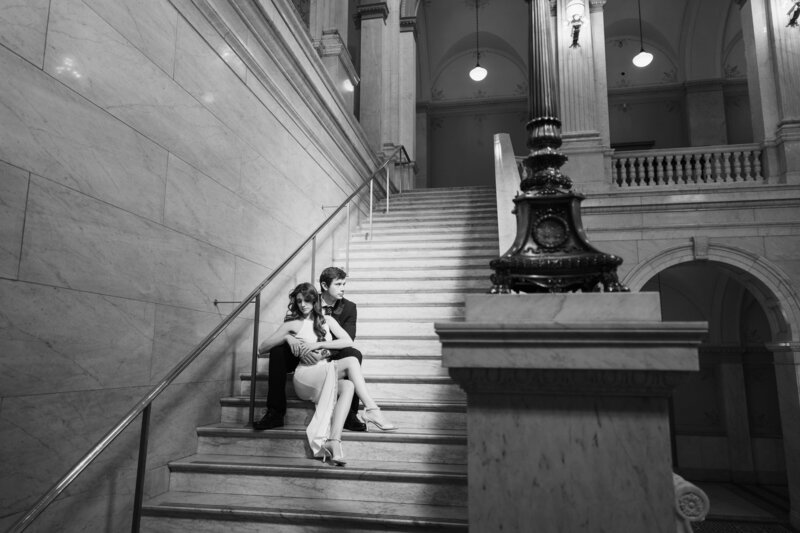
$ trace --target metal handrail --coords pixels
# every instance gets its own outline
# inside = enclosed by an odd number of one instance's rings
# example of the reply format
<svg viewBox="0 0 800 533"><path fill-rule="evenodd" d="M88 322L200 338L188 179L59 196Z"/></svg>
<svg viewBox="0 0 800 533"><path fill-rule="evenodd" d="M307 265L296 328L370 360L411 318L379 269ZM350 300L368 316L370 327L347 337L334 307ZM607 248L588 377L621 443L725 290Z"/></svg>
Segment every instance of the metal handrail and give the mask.
<svg viewBox="0 0 800 533"><path fill-rule="evenodd" d="M122 431L128 427L139 414L143 414L136 485L135 504L132 530L138 533L144 471L144 462L146 458L147 435L149 431L149 417L151 404L241 313L254 300L260 301L260 295L264 288L275 279L278 274L296 258L309 242L316 239L317 234L323 229L368 185L370 186L370 205L372 205L372 182L393 161L400 155L400 163L404 155L406 163L412 163L404 146L400 145L396 147L381 165L324 221L295 250L289 257L266 278L189 353L125 415L58 481L12 526L8 533L17 533L23 531L91 464ZM388 169L386 190L388 200L390 186ZM251 389L255 391L255 373L252 373ZM254 352L257 348L257 339L254 339ZM252 407L249 419L253 424ZM258 314L255 315L256 329L258 322ZM373 216L370 210L370 223Z"/></svg>

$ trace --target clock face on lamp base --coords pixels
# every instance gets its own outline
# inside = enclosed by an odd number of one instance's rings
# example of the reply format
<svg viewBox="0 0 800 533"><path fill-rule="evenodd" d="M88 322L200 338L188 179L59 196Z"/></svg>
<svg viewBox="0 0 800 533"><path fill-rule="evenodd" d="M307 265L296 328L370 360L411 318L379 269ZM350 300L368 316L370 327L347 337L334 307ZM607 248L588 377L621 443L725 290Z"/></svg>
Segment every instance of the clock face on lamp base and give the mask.
<svg viewBox="0 0 800 533"><path fill-rule="evenodd" d="M589 292L600 290L600 286L607 292L627 292L627 288L619 283L616 270L623 260L619 257L598 251L587 242L580 217L580 204L585 197L577 193L569 192L544 196L529 191L520 193L514 200L517 223L517 235L510 249L499 258L491 261L490 266L495 272L492 276L492 293L526 292L530 293L584 291Z"/></svg>

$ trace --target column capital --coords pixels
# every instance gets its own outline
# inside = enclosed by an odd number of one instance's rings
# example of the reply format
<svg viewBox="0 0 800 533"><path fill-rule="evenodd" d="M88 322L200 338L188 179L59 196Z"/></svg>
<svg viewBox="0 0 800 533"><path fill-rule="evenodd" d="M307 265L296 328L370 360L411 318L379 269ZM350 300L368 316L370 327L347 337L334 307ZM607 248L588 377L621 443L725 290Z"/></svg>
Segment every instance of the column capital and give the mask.
<svg viewBox="0 0 800 533"><path fill-rule="evenodd" d="M416 36L416 19L415 15L410 17L401 17L399 22L400 28L400 33L407 32L413 32Z"/></svg>
<svg viewBox="0 0 800 533"><path fill-rule="evenodd" d="M360 27L360 25L363 20L376 19L381 18L385 22L389 13L388 2L374 2L372 3L362 4L356 7L356 14L354 18L357 27Z"/></svg>
<svg viewBox="0 0 800 533"><path fill-rule="evenodd" d="M605 8L604 7L607 2L607 0L589 0L590 12L594 12L601 11Z"/></svg>

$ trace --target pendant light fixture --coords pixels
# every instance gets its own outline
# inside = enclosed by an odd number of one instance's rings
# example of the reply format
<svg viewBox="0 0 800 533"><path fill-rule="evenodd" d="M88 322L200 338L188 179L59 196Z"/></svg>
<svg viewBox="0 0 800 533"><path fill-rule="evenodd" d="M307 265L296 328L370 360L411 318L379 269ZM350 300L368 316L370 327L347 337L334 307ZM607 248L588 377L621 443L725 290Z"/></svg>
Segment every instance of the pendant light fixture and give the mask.
<svg viewBox="0 0 800 533"><path fill-rule="evenodd" d="M479 34L478 31L479 26L478 21L478 8L479 0L475 0L476 28L476 49L477 55L476 66L470 70L469 75L471 79L477 82L481 81L486 78L488 72L485 68L480 66Z"/></svg>
<svg viewBox="0 0 800 533"><path fill-rule="evenodd" d="M642 68L647 66L653 61L653 54L645 51L643 46L642 27L641 4L641 0L637 0L639 21L640 45L640 52L631 60L636 67Z"/></svg>

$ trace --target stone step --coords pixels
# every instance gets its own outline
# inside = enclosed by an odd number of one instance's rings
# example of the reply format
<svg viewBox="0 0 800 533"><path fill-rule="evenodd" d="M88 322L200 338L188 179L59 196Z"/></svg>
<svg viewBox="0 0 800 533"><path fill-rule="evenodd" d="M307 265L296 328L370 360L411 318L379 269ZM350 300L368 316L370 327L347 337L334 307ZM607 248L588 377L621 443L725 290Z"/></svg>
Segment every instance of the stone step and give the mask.
<svg viewBox="0 0 800 533"><path fill-rule="evenodd" d="M498 249L498 240L496 235L486 238L480 238L468 235L463 235L456 237L444 239L430 239L424 235L420 235L415 239L408 238L389 240L376 240L361 242L351 242L350 247L350 252L369 250L377 252L384 250L402 249L411 251L415 250L463 248L480 246L494 249ZM339 252L344 254L344 245Z"/></svg>
<svg viewBox="0 0 800 533"><path fill-rule="evenodd" d="M363 533L398 531L413 533L464 532L468 531L466 506L444 506L391 502L373 504L358 500L311 498L296 498L279 496L237 495L170 491L144 502L142 511L141 531L145 533L201 533L205 532L250 533L265 531L272 533L322 533L352 531Z"/></svg>
<svg viewBox="0 0 800 533"><path fill-rule="evenodd" d="M466 222L479 223L483 222L497 224L497 214L495 209L478 209L474 210L466 209L449 209L447 210L435 210L412 212L405 213L401 212L396 213L391 210L387 213L375 213L373 216L373 226L377 223L384 223L397 222L401 223L440 222L444 223L453 222Z"/></svg>
<svg viewBox="0 0 800 533"><path fill-rule="evenodd" d="M434 227L412 229L400 227L390 229L383 228L375 232L372 239L368 240L368 231L355 231L351 237L351 247L357 244L365 246L374 243L394 242L400 243L426 241L439 242L444 241L469 242L473 239L498 241L498 231L496 227L477 226L463 229L441 226L432 226Z"/></svg>
<svg viewBox="0 0 800 533"><path fill-rule="evenodd" d="M366 461L348 454L346 439L343 444L346 468L339 468L316 459L300 458L224 455L197 455L170 463L170 491L310 498L324 496L328 500L352 499L361 501L382 502L401 501L405 503L466 506L466 464L450 465L438 463L414 463L387 460L377 461Z"/></svg>
<svg viewBox="0 0 800 533"><path fill-rule="evenodd" d="M492 285L489 275L482 275L478 276L439 277L431 278L419 278L409 279L396 277L371 280L347 277L346 293L351 293L355 291L362 292L396 290L411 291L428 291L462 289L472 289L488 291Z"/></svg>
<svg viewBox="0 0 800 533"><path fill-rule="evenodd" d="M370 394L378 404L385 400L395 400L411 398L422 401L459 401L465 398L464 393L460 387L451 380L449 376L441 375L416 376L411 375L377 375L364 372ZM240 378L240 395L249 396L252 382L250 373L241 373ZM256 396L266 396L268 386L266 373L259 372L256 390ZM297 398L294 389L293 379L287 379L286 388L287 398Z"/></svg>
<svg viewBox="0 0 800 533"><path fill-rule="evenodd" d="M441 356L441 344L437 337L433 338L418 338L414 339L404 338L395 338L383 336L370 337L366 336L359 336L355 343L355 347L361 351L364 356L378 355L431 356Z"/></svg>
<svg viewBox="0 0 800 533"><path fill-rule="evenodd" d="M456 233L460 231L479 232L492 232L497 234L498 230L496 218L484 217L477 220L467 218L458 220L440 220L424 222L409 221L403 222L397 222L373 221L373 232L376 237L380 235L406 235ZM369 220L361 222L355 231L353 239L364 239L369 230Z"/></svg>
<svg viewBox="0 0 800 533"><path fill-rule="evenodd" d="M419 279L466 278L488 278L493 272L487 265L481 266L439 267L431 268L431 266L417 267L394 268L389 271L364 268L349 268L347 281L349 289L350 281L374 280L404 280L412 283Z"/></svg>
<svg viewBox="0 0 800 533"><path fill-rule="evenodd" d="M435 335L433 321L403 321L403 322L388 320L370 320L358 319L357 334L366 338L377 336L414 336L412 337L426 336L430 337Z"/></svg>
<svg viewBox="0 0 800 533"><path fill-rule="evenodd" d="M467 186L463 187L452 187L432 188L410 189L391 197L419 198L448 197L458 195L495 195L495 188L487 186Z"/></svg>
<svg viewBox="0 0 800 533"><path fill-rule="evenodd" d="M462 430L400 428L396 431L386 432L377 431L371 426L369 432L344 432L342 437L345 454L367 461L380 461L389 458L398 461L457 464L466 464L466 433ZM288 425L273 430L257 431L234 424L219 423L197 428L198 442L197 454L213 454L307 458L309 453L304 425Z"/></svg>
<svg viewBox="0 0 800 533"><path fill-rule="evenodd" d="M420 248L416 249L356 250L350 249L349 262L366 260L399 259L425 259L430 266L439 265L438 260L452 257L465 258L478 256L495 259L498 255L498 248L496 243L492 245L485 244L464 246L450 249L426 249ZM341 262L346 260L345 250L340 250L335 254L334 261Z"/></svg>
<svg viewBox="0 0 800 533"><path fill-rule="evenodd" d="M382 305L393 304L411 304L426 305L435 303L444 304L456 304L463 305L465 298L465 294L486 293L489 289L477 288L414 290L408 293L409 289L391 290L386 289L365 291L361 290L347 290L345 294L347 298L355 302L360 306L364 304L377 304Z"/></svg>
<svg viewBox="0 0 800 533"><path fill-rule="evenodd" d="M491 254L473 254L466 256L436 257L437 258L415 256L411 257L379 258L364 256L349 258L349 271L370 269L390 272L394 268L400 269L411 268L428 268L432 270L440 268L453 268L476 267L488 268L490 261L498 258L499 254L495 252ZM347 267L345 258L341 257L335 262Z"/></svg>
<svg viewBox="0 0 800 533"><path fill-rule="evenodd" d="M359 320L367 320L388 319L399 320L414 319L422 317L435 321L449 321L464 318L464 301L456 303L429 303L419 304L381 303L371 304L358 302L358 309Z"/></svg>
<svg viewBox="0 0 800 533"><path fill-rule="evenodd" d="M431 376L448 376L448 370L441 365L441 357L436 355L418 355L414 356L394 355L382 355L370 353L365 355L362 361L362 369L367 378L374 376L385 376L389 375L426 377ZM269 362L269 357L258 357L257 374L268 374Z"/></svg>
<svg viewBox="0 0 800 533"><path fill-rule="evenodd" d="M467 210L471 209L478 210L496 210L497 207L495 198L488 199L483 197L476 197L472 198L454 199L449 198L435 199L403 199L399 201L394 198L390 199L389 208L389 213L411 213L421 211L435 211L448 212L453 209L458 209ZM386 206L382 199L381 201L373 205L373 210L374 214L386 214Z"/></svg>
<svg viewBox="0 0 800 533"><path fill-rule="evenodd" d="M463 401L451 401L385 400L380 403L381 409L389 420L401 428L408 429L443 428L454 430L466 430L466 408ZM221 422L227 423L245 425L249 416L249 396L236 396L221 399ZM287 410L284 423L291 425L307 426L313 415L313 404L297 399L287 399ZM266 408L266 397L257 397L255 402L254 417L257 421L264 415Z"/></svg>

